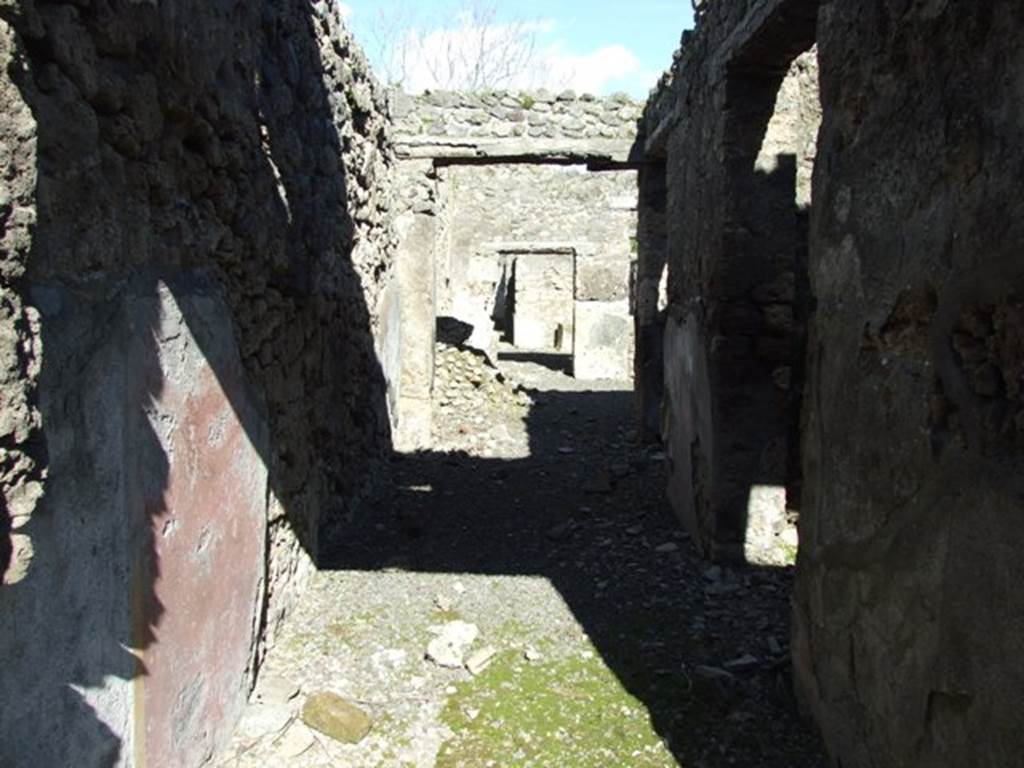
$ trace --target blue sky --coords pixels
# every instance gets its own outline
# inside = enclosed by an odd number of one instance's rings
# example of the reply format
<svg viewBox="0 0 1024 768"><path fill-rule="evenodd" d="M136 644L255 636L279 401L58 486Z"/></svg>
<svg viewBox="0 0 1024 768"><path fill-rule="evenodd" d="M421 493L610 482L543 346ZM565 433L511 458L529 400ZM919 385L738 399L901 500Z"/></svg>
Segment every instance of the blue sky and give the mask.
<svg viewBox="0 0 1024 768"><path fill-rule="evenodd" d="M572 87L578 90L605 94L620 90L644 98L662 71L669 66L683 30L692 27L691 3L686 0L490 0L497 14L493 23L499 25L516 20L529 23L536 37L537 58L541 61L529 83L515 81L509 87L545 85L553 88ZM374 45L373 31L380 28L381 13L397 19L395 7L405 8L403 18L416 18L423 46L431 45L431 33L447 24L454 25L455 10L466 5L466 0L340 0L347 9L349 22L379 73L386 70L379 47ZM402 71L411 91L429 87L424 73ZM419 62L425 56L421 54L410 58Z"/></svg>

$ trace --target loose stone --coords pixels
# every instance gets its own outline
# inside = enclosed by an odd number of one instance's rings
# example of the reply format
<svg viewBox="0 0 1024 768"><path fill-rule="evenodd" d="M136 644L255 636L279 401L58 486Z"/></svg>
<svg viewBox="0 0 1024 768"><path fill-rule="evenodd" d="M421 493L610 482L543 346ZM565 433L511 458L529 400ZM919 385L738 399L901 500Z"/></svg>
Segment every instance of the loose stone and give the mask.
<svg viewBox="0 0 1024 768"><path fill-rule="evenodd" d="M271 705L279 705L284 704L298 696L300 689L294 682L275 676L261 676L258 682L253 695L253 702Z"/></svg>
<svg viewBox="0 0 1024 768"><path fill-rule="evenodd" d="M373 722L369 715L358 707L335 693L329 692L320 692L310 696L303 707L302 720L308 726L339 742L355 744L363 740L370 732Z"/></svg>
<svg viewBox="0 0 1024 768"><path fill-rule="evenodd" d="M493 646L485 646L472 654L465 660L465 666L468 671L475 676L480 674L490 665L498 651Z"/></svg>
<svg viewBox="0 0 1024 768"><path fill-rule="evenodd" d="M277 747L277 753L284 758L295 758L305 753L315 744L315 737L310 728L300 721L295 721L286 732Z"/></svg>
<svg viewBox="0 0 1024 768"><path fill-rule="evenodd" d="M428 645L426 653L427 658L442 667L456 669L463 666L466 653L479 634L478 628L473 624L458 620L445 624L440 630L439 634Z"/></svg>

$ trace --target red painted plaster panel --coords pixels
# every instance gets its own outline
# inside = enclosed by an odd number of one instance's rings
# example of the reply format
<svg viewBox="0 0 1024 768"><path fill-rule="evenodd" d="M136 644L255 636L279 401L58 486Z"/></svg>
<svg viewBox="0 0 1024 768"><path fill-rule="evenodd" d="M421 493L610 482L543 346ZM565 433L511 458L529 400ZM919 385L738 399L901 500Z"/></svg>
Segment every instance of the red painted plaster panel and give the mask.
<svg viewBox="0 0 1024 768"><path fill-rule="evenodd" d="M266 470L231 402L210 367L204 361L167 376L154 410L173 425L165 442L169 463L167 484L160 498L151 499L155 569L154 601L136 621L154 623L155 640L142 655L142 697L136 696L136 761L150 768L199 765L224 743L235 724L247 692L247 669L251 660L264 571ZM194 347L185 356L195 357Z"/></svg>

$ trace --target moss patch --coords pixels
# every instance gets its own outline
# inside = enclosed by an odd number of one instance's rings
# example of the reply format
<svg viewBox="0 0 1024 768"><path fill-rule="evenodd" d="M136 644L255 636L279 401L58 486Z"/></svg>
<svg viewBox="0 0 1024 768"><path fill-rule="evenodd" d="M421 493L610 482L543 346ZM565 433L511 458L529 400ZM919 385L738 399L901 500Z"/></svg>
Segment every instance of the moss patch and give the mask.
<svg viewBox="0 0 1024 768"><path fill-rule="evenodd" d="M439 621L446 623L461 620L463 620L463 616L459 611L454 609L444 610L437 609L434 614L434 618Z"/></svg>
<svg viewBox="0 0 1024 768"><path fill-rule="evenodd" d="M797 559L798 551L798 547L784 542L781 542L779 546L783 556L783 565L795 566Z"/></svg>
<svg viewBox="0 0 1024 768"><path fill-rule="evenodd" d="M678 765L652 727L646 707L624 689L617 678L594 652L585 652L571 658L531 664L514 650L501 653L487 670L477 678L461 684L446 705L441 717L456 735L441 748L437 768L484 768L488 766L558 766L566 768L587 768L616 765L674 767Z"/></svg>

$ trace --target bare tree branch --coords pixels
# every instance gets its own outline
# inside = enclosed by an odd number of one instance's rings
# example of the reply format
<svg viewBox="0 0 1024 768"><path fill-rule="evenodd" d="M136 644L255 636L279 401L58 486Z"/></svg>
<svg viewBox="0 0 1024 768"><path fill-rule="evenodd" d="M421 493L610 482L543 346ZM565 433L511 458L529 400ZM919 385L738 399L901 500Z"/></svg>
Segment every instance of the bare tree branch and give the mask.
<svg viewBox="0 0 1024 768"><path fill-rule="evenodd" d="M496 5L489 0L460 0L442 25L430 24L412 9L412 0L403 1L379 8L367 31L371 44L371 56L377 61L380 76L391 85L452 90L478 90L490 88L535 87L543 83L546 69L538 54L538 35L541 28L538 23L516 18L506 20L500 17Z"/></svg>

